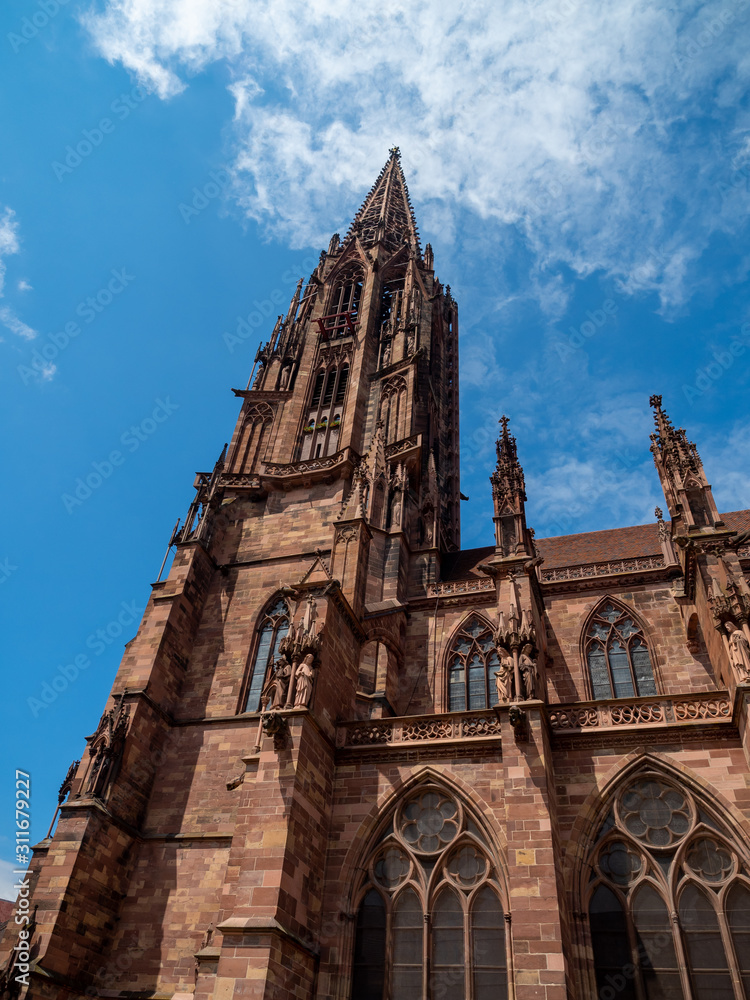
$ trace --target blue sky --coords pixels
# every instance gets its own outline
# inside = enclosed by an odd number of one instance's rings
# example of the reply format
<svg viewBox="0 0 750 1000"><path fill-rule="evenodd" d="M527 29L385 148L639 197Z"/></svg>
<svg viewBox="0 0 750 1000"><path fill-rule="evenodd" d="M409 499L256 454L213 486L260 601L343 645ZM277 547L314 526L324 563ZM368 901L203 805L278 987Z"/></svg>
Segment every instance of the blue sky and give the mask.
<svg viewBox="0 0 750 1000"><path fill-rule="evenodd" d="M45 835L62 778L97 723L121 655L146 602L175 520L188 508L194 471L210 468L230 435L239 406L230 389L246 385L257 343L273 325L230 352L223 335L272 294L287 299L335 230L343 232L394 143L399 145L423 240L432 242L440 278L451 285L460 307L462 470L464 548L491 543L490 476L497 417L507 412L527 475L528 519L539 536L646 522L662 499L649 451L649 394L661 393L670 416L697 442L721 510L739 509L750 502L748 239L750 198L749 0L673 4L618 0L598 11L574 0L451 3L209 0L10 1L0 10L0 135L0 369L6 504L0 560L6 761L0 778L9 802L14 768L32 773L33 840ZM7 872L14 852L11 808L0 824L0 873ZM76 658L87 665L42 709L41 696ZM76 504L75 485L98 468L102 484Z"/></svg>

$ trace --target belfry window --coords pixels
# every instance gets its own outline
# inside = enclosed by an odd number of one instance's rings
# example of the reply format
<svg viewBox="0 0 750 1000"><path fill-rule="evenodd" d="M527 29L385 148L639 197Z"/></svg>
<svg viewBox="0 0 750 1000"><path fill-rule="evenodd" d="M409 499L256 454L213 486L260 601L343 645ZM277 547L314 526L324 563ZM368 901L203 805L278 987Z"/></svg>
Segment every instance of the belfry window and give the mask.
<svg viewBox="0 0 750 1000"><path fill-rule="evenodd" d="M597 994L604 1000L750 1000L750 871L745 858L720 828L720 823L706 812L686 789L655 772L642 772L629 780L615 797L611 811L601 827L589 859L587 895Z"/></svg>
<svg viewBox="0 0 750 1000"><path fill-rule="evenodd" d="M273 664L279 655L279 644L289 630L289 611L283 599L279 599L265 614L259 626L244 710L246 712L259 712L261 694Z"/></svg>
<svg viewBox="0 0 750 1000"><path fill-rule="evenodd" d="M357 270L342 277L333 290L330 300L327 314L322 321L325 332L328 338L340 337L350 334L357 320L363 287L362 274Z"/></svg>
<svg viewBox="0 0 750 1000"><path fill-rule="evenodd" d="M322 369L317 372L313 384L313 389L303 429L300 456L302 460L324 457L335 453L338 447L343 409L349 377L349 364L344 364L338 368Z"/></svg>
<svg viewBox="0 0 750 1000"><path fill-rule="evenodd" d="M494 673L500 666L492 630L487 622L477 617L471 617L461 626L450 647L448 658L448 697L449 711L459 711L488 708L492 702L489 692L494 692Z"/></svg>
<svg viewBox="0 0 750 1000"><path fill-rule="evenodd" d="M596 699L623 698L657 694L650 652L642 628L636 623L634 614L623 607L607 599L596 609L586 627L584 645L591 686L592 697Z"/></svg>
<svg viewBox="0 0 750 1000"><path fill-rule="evenodd" d="M359 888L351 1000L467 1000L507 1000L508 943L497 868L481 832L457 798L438 785L424 785L406 797L371 852L363 885Z"/></svg>

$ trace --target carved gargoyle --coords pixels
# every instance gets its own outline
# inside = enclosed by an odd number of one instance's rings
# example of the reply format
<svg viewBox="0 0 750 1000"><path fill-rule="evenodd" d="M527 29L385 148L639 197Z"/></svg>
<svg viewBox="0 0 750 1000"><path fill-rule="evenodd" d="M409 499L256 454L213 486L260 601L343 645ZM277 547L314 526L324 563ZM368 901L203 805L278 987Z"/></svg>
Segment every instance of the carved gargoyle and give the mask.
<svg viewBox="0 0 750 1000"><path fill-rule="evenodd" d="M288 724L284 716L277 712L270 712L263 717L262 725L264 733L273 738L275 750L281 750L286 748L290 732Z"/></svg>
<svg viewBox="0 0 750 1000"><path fill-rule="evenodd" d="M527 717L525 712L520 709L517 705L512 705L509 710L509 720L514 732L516 739L521 740L525 740L527 736Z"/></svg>

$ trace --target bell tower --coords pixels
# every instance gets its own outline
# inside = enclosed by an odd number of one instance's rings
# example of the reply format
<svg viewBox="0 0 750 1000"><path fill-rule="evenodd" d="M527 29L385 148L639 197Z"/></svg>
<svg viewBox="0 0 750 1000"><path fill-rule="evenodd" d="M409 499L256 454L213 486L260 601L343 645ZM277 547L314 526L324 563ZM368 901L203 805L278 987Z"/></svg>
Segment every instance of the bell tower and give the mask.
<svg viewBox="0 0 750 1000"><path fill-rule="evenodd" d="M460 547L459 491L458 310L448 285L444 288L435 276L432 247L422 249L398 150L394 148L342 241L335 233L306 284L300 279L285 316L279 315L269 340L259 347L247 389L233 391L244 402L221 468L224 479L261 500L277 491L323 484L329 496L341 490L345 501L357 490L378 491L381 497L369 496L363 510L365 521L375 529L401 532L411 550L426 552L433 579L440 554ZM196 510L208 501L207 479L196 483L201 495ZM186 524L179 537L189 539L194 526Z"/></svg>
<svg viewBox="0 0 750 1000"><path fill-rule="evenodd" d="M442 558L459 548L458 310L450 291L435 276L432 247L421 245L398 150L394 148L342 241L336 233L258 351L247 388L233 390L242 403L234 431L211 472L197 473L194 498L169 542L176 552L166 579L156 581L138 633L128 645L100 722L63 786L57 831L36 846L32 868L40 944L31 996L62 1000L71 990L105 996L122 990L209 999L230 994L229 981L241 981L250 1000L291 995L316 979L317 941L325 936L321 903L335 767L333 750L341 721L402 716L412 705L415 687L408 675L407 605L439 579ZM191 889L188 908L172 891L176 863ZM138 954L132 969L117 966L117 955ZM142 899L142 870L155 894ZM174 862L171 840L188 845ZM174 942L159 951L160 933ZM99 882L111 889L102 903Z"/></svg>

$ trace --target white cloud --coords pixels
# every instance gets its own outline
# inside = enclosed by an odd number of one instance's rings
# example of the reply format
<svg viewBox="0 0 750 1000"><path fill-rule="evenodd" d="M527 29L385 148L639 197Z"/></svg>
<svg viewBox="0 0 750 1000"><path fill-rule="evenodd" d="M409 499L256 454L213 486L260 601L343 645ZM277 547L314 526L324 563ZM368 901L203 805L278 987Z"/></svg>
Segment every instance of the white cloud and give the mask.
<svg viewBox="0 0 750 1000"><path fill-rule="evenodd" d="M22 321L16 316L9 307L5 306L0 309L0 322L9 330L16 335L28 340L34 339L37 335L37 332Z"/></svg>
<svg viewBox="0 0 750 1000"><path fill-rule="evenodd" d="M28 282L24 279L22 279L17 283L17 287L19 291L29 291L33 290L33 286Z"/></svg>
<svg viewBox="0 0 750 1000"><path fill-rule="evenodd" d="M18 236L18 224L13 210L6 206L0 219L0 299L4 294L5 278L7 267L4 258L20 252L20 244ZM8 306L0 308L0 322L13 333L25 339L34 339L38 333L17 317Z"/></svg>
<svg viewBox="0 0 750 1000"><path fill-rule="evenodd" d="M727 437L711 438L704 443L697 441L707 477L719 510L725 512L746 509L750 495L750 428L750 422L737 422Z"/></svg>
<svg viewBox="0 0 750 1000"><path fill-rule="evenodd" d="M0 295L2 297L5 283L6 265L3 258L19 252L20 247L18 239L18 224L15 220L15 212L6 206L0 219Z"/></svg>
<svg viewBox="0 0 750 1000"><path fill-rule="evenodd" d="M573 0L477 0L461 9L445 0L428 5L415 0L362 0L356 5L323 0L303 4L290 0L108 0L85 20L103 55L121 62L165 99L181 92L189 78L214 60L227 59L234 74L236 161L240 201L245 211L297 245L324 244L338 220L344 223L393 143L400 144L413 193L420 202L436 201L520 230L533 254L529 290L545 295L550 312L565 308L565 295L545 271L562 263L581 276L602 268L632 294L656 290L667 312L691 297L698 260L714 232L738 227L738 201L748 206L747 188L722 199L717 184L728 183L732 165L746 162L750 122L741 107L750 72L742 5L720 0L674 4L635 0L588 6ZM693 121L713 133L710 143L700 142ZM713 95L709 109L701 106L707 92Z"/></svg>

